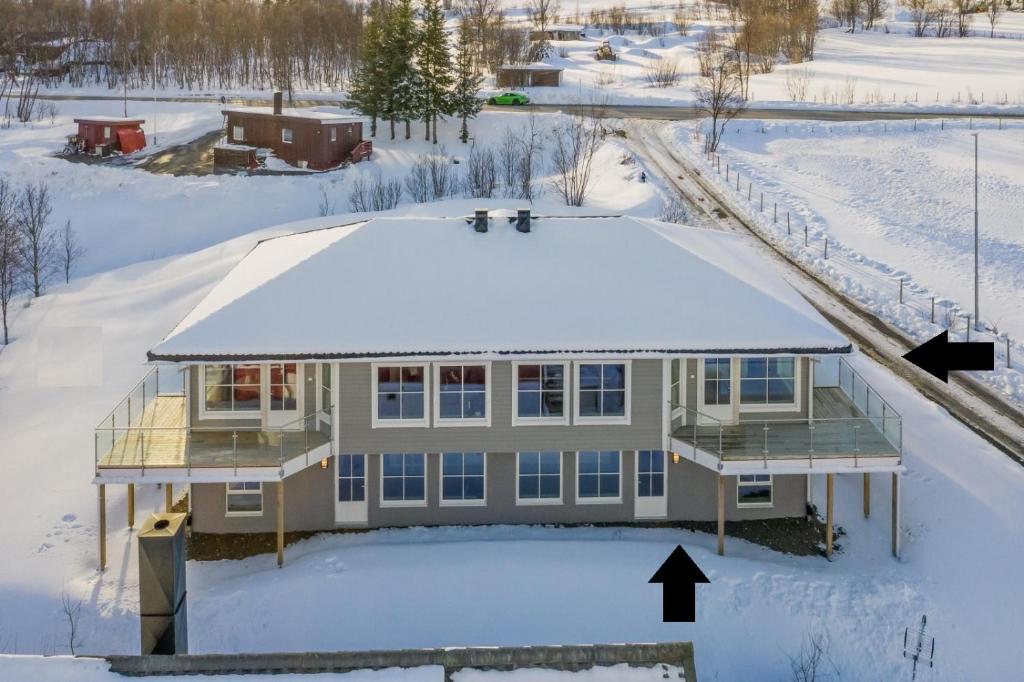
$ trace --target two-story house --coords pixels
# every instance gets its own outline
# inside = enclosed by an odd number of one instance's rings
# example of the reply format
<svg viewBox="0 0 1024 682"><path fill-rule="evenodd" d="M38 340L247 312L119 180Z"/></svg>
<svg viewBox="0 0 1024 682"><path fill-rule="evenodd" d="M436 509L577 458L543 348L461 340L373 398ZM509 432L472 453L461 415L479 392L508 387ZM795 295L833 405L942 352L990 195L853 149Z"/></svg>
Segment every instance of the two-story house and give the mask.
<svg viewBox="0 0 1024 682"><path fill-rule="evenodd" d="M830 551L835 474L864 475L892 474L894 554L898 551L897 526L902 424L899 415L845 363L852 345L735 235L628 217L536 217L523 210L518 215L457 218L386 217L261 241L148 355L154 368L96 430L96 476L105 531L105 493L110 484L126 484L132 516L135 483L157 482L188 487L194 531L209 533L276 532L282 562L284 531L444 524L717 521L721 553L725 521L806 515L812 476L825 476Z"/></svg>

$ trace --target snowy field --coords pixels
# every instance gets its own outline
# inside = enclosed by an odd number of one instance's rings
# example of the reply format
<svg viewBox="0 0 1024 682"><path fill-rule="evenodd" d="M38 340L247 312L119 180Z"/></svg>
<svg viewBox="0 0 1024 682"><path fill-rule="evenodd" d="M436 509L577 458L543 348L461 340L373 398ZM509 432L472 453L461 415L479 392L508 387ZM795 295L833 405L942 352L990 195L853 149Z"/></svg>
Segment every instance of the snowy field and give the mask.
<svg viewBox="0 0 1024 682"><path fill-rule="evenodd" d="M979 281L981 319L997 346L998 372L978 375L1024 407L1024 232L1021 221L1024 210L1024 124L1004 121L903 121L864 123L763 122L754 120L732 122L719 150L721 171L711 175L742 208L790 249L880 316L894 321L923 342L948 326L962 338L967 329L966 315L973 314L974 132L979 133ZM664 136L695 159L702 157L693 124L677 124ZM1015 370L1005 369L1005 335L1011 336ZM788 237L785 215L791 213L793 234ZM931 324L931 297L936 297L935 324ZM824 260L824 239L829 240L829 260ZM904 279L903 304L899 304L900 279ZM765 213L760 213L760 193L764 191ZM803 247L805 224L808 229L808 247ZM741 188L736 192L736 172L741 175ZM773 218L777 202L780 220Z"/></svg>
<svg viewBox="0 0 1024 682"><path fill-rule="evenodd" d="M671 530L496 528L413 529L318 537L287 548L287 566L278 570L272 557L189 565L190 649L196 652L379 648L460 645L693 640L701 679L786 678L790 661L807 635L824 631L844 680L908 679L909 668L902 656L902 631L925 615L938 642L936 667L919 680L1008 679L1017 668L1016 639L1024 624L1016 593L1024 551L1024 471L891 375L859 356L854 365L905 418L904 555L900 562L888 555L888 480L873 481L874 517L861 518L860 477L838 476L837 519L846 532L835 561L790 557L730 538L725 558L715 555L713 536ZM344 221L345 194L353 172L396 173L424 143L381 140L372 165L304 178L187 177L157 176L130 169L89 166L46 157L70 127L71 107L93 114L116 113L116 103L63 103L62 121L0 131L0 168L21 180L47 179L55 186L55 224L71 215L89 250L80 277L17 311L13 343L0 353L0 465L5 471L0 497L4 550L0 557L0 653L67 653L67 628L59 605L62 589L82 602L80 653L132 653L137 645L137 570L133 535L126 530L124 490L108 491L109 570L96 573L96 510L91 429L143 373L144 355L262 236ZM700 589L697 625L661 623L661 588L646 581L677 542L683 544L713 581ZM623 148L613 141L603 150L595 192L583 211L657 215L660 204L655 185L636 183L637 167L618 163ZM192 105L164 104L160 113L168 131L218 127L220 115ZM402 206L399 210L428 215L465 214L481 200ZM139 517L161 507L162 491L142 485L137 496ZM490 133L526 118L487 113L475 126ZM326 184L340 215L316 218L321 184ZM548 193L536 210L565 212ZM260 229L292 219L311 219L299 226ZM486 205L515 207L517 201L494 200ZM454 150L450 125L444 140Z"/></svg>

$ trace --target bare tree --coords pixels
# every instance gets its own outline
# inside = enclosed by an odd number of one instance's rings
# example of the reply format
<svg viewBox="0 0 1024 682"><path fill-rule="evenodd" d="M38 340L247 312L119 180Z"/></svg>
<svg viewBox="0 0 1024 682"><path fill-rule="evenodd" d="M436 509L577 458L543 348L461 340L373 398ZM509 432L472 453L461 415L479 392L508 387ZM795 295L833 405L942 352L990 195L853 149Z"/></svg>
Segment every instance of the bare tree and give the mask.
<svg viewBox="0 0 1024 682"><path fill-rule="evenodd" d="M554 127L551 133L551 158L554 175L553 183L555 188L569 206L582 206L590 187L594 156L600 144L600 127L594 119L576 114L561 124Z"/></svg>
<svg viewBox="0 0 1024 682"><path fill-rule="evenodd" d="M66 587L62 589L61 598L61 608L69 627L68 638L68 647L72 656L76 655L76 647L80 644L79 623L82 601L72 599Z"/></svg>
<svg viewBox="0 0 1024 682"><path fill-rule="evenodd" d="M990 38L994 38L995 28L1005 8L1003 4L1002 0L990 0L988 4L986 12L990 25Z"/></svg>
<svg viewBox="0 0 1024 682"><path fill-rule="evenodd" d="M716 151L727 124L746 107L746 101L742 94L742 85L727 60L719 56L711 66L710 73L697 79L693 87L695 98L694 106L711 118L711 132L706 136L705 149L708 153Z"/></svg>
<svg viewBox="0 0 1024 682"><path fill-rule="evenodd" d="M908 0L907 4L910 14L911 22L913 26L913 35L916 37L923 37L935 19L935 6L933 0Z"/></svg>
<svg viewBox="0 0 1024 682"><path fill-rule="evenodd" d="M842 85L839 89L839 95L842 102L851 105L855 103L857 88L857 80L851 76L848 76L844 81Z"/></svg>
<svg viewBox="0 0 1024 682"><path fill-rule="evenodd" d="M388 210L397 207L401 199L402 193L402 184L398 180L392 179L385 180L379 172L369 180L365 174L360 173L353 182L350 190L349 203L351 212L366 212Z"/></svg>
<svg viewBox="0 0 1024 682"><path fill-rule="evenodd" d="M820 631L805 636L801 643L800 651L795 655L789 657L793 682L823 682L829 679L838 679L840 675L839 669L828 654L829 642L828 634Z"/></svg>
<svg viewBox="0 0 1024 682"><path fill-rule="evenodd" d="M952 3L956 16L957 28L957 34L960 38L969 36L974 10L975 12L974 0L953 0Z"/></svg>
<svg viewBox="0 0 1024 682"><path fill-rule="evenodd" d="M48 188L43 182L36 185L27 185L21 193L17 206L17 219L20 235L20 255L24 268L25 277L29 280L33 295L37 297L42 295L46 284L57 268L56 255L56 238L48 223L52 210Z"/></svg>
<svg viewBox="0 0 1024 682"><path fill-rule="evenodd" d="M813 78L813 71L809 68L805 66L793 67L786 71L786 82L787 90L791 100L795 102L805 101Z"/></svg>
<svg viewBox="0 0 1024 682"><path fill-rule="evenodd" d="M427 201L444 199L457 195L459 188L459 179L451 158L442 147L438 152L420 155L411 167L410 171L405 180L405 188L414 202L422 203Z"/></svg>
<svg viewBox="0 0 1024 682"><path fill-rule="evenodd" d="M78 241L77 236L72 227L70 219L66 220L60 236L59 261L64 274L66 284L70 283L70 274L75 265L85 253L85 249Z"/></svg>
<svg viewBox="0 0 1024 682"><path fill-rule="evenodd" d="M521 150L516 170L516 183L518 187L517 197L532 203L535 191L534 178L536 167L541 163L540 152L542 137L538 129L536 116L531 113L527 124L524 128L522 137L520 138Z"/></svg>
<svg viewBox="0 0 1024 682"><path fill-rule="evenodd" d="M497 146L496 158L504 196L508 198L515 198L517 190L517 175L520 155L522 147L519 135L509 126L505 131Z"/></svg>
<svg viewBox="0 0 1024 682"><path fill-rule="evenodd" d="M689 7L680 1L673 11L672 21L680 35L687 36L692 21Z"/></svg>
<svg viewBox="0 0 1024 682"><path fill-rule="evenodd" d="M883 18L887 7L887 0L863 0L862 7L862 15L863 29L870 30L874 28L875 22Z"/></svg>
<svg viewBox="0 0 1024 682"><path fill-rule="evenodd" d="M478 146L474 144L470 151L467 163L465 182L465 189L467 196L475 198L490 198L494 196L498 188L498 169L497 162L494 152L490 146Z"/></svg>
<svg viewBox="0 0 1024 682"><path fill-rule="evenodd" d="M660 88L665 88L673 86L677 84L681 78L678 62L672 58L667 56L663 58L649 60L647 64L644 68L644 77L649 85Z"/></svg>
<svg viewBox="0 0 1024 682"><path fill-rule="evenodd" d="M325 184L321 183L319 188L320 190L320 199L318 205L318 212L319 216L324 217L328 215L333 215L335 211L335 202L331 200L328 194L327 188Z"/></svg>
<svg viewBox="0 0 1024 682"><path fill-rule="evenodd" d="M559 11L560 5L559 0L530 0L527 6L527 12L530 18L536 26L538 30L542 31L546 30L548 25L552 22Z"/></svg>
<svg viewBox="0 0 1024 682"><path fill-rule="evenodd" d="M4 346L9 343L9 325L8 312L18 283L21 278L22 263L20 257L20 235L16 220L16 200L15 191L8 179L0 175L0 317L2 321Z"/></svg>

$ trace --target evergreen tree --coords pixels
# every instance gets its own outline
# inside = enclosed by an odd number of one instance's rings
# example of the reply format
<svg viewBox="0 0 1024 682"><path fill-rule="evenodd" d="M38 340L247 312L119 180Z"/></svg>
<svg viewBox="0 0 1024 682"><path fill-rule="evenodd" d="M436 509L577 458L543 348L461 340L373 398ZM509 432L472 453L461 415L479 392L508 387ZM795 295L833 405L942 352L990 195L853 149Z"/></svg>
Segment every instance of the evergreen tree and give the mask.
<svg viewBox="0 0 1024 682"><path fill-rule="evenodd" d="M377 132L377 119L382 115L384 103L386 99L385 89L387 82L388 64L384 53L383 36L386 27L387 11L381 2L374 2L368 13L369 18L364 30L359 61L350 80L349 95L353 108L362 114L371 118L371 137L375 137Z"/></svg>
<svg viewBox="0 0 1024 682"><path fill-rule="evenodd" d="M440 0L423 0L423 27L416 53L418 69L421 77L418 104L421 116L426 126L426 139L437 143L437 118L451 112L450 91L454 83L451 56L449 51L447 34L444 27L445 19Z"/></svg>
<svg viewBox="0 0 1024 682"><path fill-rule="evenodd" d="M386 76L384 115L390 122L391 139L395 139L395 123L403 120L406 124L406 137L410 137L409 122L418 115L418 102L419 80L414 59L419 33L415 21L415 15L411 0L398 0L390 7L384 33L383 50L388 68Z"/></svg>
<svg viewBox="0 0 1024 682"><path fill-rule="evenodd" d="M482 108L483 102L478 96L483 77L476 72L474 61L474 34L471 27L467 21L463 20L459 28L459 36L455 66L454 90L451 95L451 112L461 118L460 140L464 143L469 139L468 120L475 117Z"/></svg>

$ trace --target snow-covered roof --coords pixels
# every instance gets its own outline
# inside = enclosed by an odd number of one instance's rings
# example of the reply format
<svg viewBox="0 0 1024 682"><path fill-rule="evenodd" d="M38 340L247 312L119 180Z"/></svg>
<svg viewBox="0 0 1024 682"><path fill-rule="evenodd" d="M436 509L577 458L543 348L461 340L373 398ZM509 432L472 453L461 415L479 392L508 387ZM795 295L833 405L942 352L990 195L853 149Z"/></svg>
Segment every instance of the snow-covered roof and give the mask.
<svg viewBox="0 0 1024 682"><path fill-rule="evenodd" d="M111 116L82 116L74 119L74 122L115 124L128 125L140 125L145 123L145 119L137 118L130 118Z"/></svg>
<svg viewBox="0 0 1024 682"><path fill-rule="evenodd" d="M314 119L326 124L334 123L357 122L363 120L357 116L318 111L307 108L283 108L280 116L294 118ZM273 107L261 106L252 106L250 107L235 107L223 109L222 113L232 113L264 115L274 115Z"/></svg>
<svg viewBox="0 0 1024 682"><path fill-rule="evenodd" d="M499 68L507 70L536 71L563 71L561 67L539 62L528 64L504 64Z"/></svg>
<svg viewBox="0 0 1024 682"><path fill-rule="evenodd" d="M546 27L545 31L566 32L573 31L578 32L582 32L585 27L575 24L550 24Z"/></svg>
<svg viewBox="0 0 1024 682"><path fill-rule="evenodd" d="M540 354L562 355L643 353L652 354L754 352L827 353L849 352L850 343L738 237L724 233L629 217L534 217L531 233L520 233L505 218L492 216L488 233L477 233L465 218L387 217L266 240L258 244L150 353L151 360L183 361L246 358L265 360L473 354L497 356Z"/></svg>

